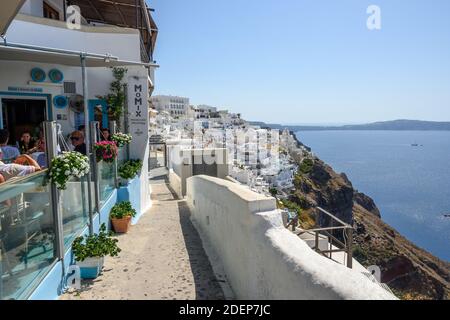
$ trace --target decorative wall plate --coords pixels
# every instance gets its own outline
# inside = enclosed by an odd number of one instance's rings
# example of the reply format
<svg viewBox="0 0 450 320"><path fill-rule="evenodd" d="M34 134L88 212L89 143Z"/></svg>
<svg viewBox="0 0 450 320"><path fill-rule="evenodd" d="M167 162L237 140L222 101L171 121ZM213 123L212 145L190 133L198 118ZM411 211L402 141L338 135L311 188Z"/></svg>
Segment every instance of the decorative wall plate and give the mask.
<svg viewBox="0 0 450 320"><path fill-rule="evenodd" d="M57 109L62 109L66 107L67 107L68 103L68 99L67 97L62 95L58 95L53 98L53 103Z"/></svg>
<svg viewBox="0 0 450 320"><path fill-rule="evenodd" d="M50 80L54 83L61 83L64 79L63 73L59 70L57 69L53 69L49 71L49 76Z"/></svg>
<svg viewBox="0 0 450 320"><path fill-rule="evenodd" d="M38 82L44 82L46 78L46 74L44 70L36 67L31 70L31 77L33 81Z"/></svg>

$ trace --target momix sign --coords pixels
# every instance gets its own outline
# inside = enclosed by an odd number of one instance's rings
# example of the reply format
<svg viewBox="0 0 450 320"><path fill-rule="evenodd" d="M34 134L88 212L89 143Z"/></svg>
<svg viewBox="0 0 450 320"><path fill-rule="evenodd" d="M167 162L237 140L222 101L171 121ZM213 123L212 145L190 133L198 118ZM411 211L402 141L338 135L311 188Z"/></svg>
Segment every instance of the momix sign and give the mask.
<svg viewBox="0 0 450 320"><path fill-rule="evenodd" d="M132 76L128 78L127 88L128 86L128 116L129 132L133 137L133 141L130 147L131 156L135 158L141 158L144 156L140 153L146 149L146 145L148 145L149 133L148 135L149 125L148 100L149 93L148 88L148 79L145 77Z"/></svg>

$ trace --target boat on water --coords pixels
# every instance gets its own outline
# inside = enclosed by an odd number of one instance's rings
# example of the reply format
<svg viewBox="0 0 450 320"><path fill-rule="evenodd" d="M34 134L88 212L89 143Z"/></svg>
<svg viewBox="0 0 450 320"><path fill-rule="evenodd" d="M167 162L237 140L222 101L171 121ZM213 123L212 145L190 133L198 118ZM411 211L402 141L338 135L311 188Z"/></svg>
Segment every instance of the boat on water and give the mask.
<svg viewBox="0 0 450 320"><path fill-rule="evenodd" d="M411 144L412 147L422 147L423 145L416 143Z"/></svg>

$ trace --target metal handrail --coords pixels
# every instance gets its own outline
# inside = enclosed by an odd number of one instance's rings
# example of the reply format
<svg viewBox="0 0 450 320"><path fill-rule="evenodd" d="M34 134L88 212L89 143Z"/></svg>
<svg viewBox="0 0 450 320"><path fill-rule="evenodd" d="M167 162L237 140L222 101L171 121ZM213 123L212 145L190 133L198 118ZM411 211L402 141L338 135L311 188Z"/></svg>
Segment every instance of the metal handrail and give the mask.
<svg viewBox="0 0 450 320"><path fill-rule="evenodd" d="M324 213L329 216L333 219L338 222L344 226L350 227L350 228L352 227L348 224L344 222L338 218L336 217L332 214L320 207L317 207L317 209L323 213Z"/></svg>
<svg viewBox="0 0 450 320"><path fill-rule="evenodd" d="M347 223L344 222L327 211L320 207L316 207L316 209L325 214L341 225L339 226L323 227L305 230L300 231L297 235L298 236L308 232L315 234L314 245L313 249L317 252L330 259L332 259L332 253L339 252L345 252L347 255L347 259L346 264L348 268L352 268L353 262L352 244L353 234L353 227ZM329 249L327 250L321 250L319 247L319 235L321 234L326 235L328 239ZM341 241L331 233L328 231L334 231L336 230L343 230L344 236L344 243ZM287 224L286 228L292 227L292 231L295 232L298 224L298 218L292 220ZM333 249L333 243L336 243L343 247L342 249Z"/></svg>

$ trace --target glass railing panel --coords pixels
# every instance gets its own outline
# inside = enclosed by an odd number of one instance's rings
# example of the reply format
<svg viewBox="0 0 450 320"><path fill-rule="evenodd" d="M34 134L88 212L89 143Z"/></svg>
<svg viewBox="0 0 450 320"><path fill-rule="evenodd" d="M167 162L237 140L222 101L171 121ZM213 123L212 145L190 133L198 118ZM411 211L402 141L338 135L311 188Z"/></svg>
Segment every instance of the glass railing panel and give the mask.
<svg viewBox="0 0 450 320"><path fill-rule="evenodd" d="M0 299L25 299L30 293L31 288L44 276L56 259L54 217L51 203L50 186L45 185L47 170L24 177L12 179L0 185Z"/></svg>
<svg viewBox="0 0 450 320"><path fill-rule="evenodd" d="M72 179L67 182L66 186L66 190L61 190L59 193L59 199L58 203L63 219L63 232L65 251L69 248L75 238L84 230L88 223L89 219L88 195L87 176L80 179Z"/></svg>
<svg viewBox="0 0 450 320"><path fill-rule="evenodd" d="M125 146L119 148L118 157L118 168L120 168L125 162L129 160L128 158L127 151L127 147Z"/></svg>
<svg viewBox="0 0 450 320"><path fill-rule="evenodd" d="M98 164L98 175L99 187L100 203L100 207L102 207L106 201L112 194L115 188L115 176L114 163L108 163L101 160Z"/></svg>

